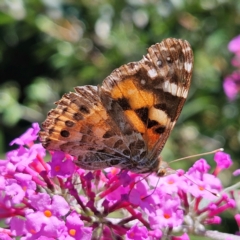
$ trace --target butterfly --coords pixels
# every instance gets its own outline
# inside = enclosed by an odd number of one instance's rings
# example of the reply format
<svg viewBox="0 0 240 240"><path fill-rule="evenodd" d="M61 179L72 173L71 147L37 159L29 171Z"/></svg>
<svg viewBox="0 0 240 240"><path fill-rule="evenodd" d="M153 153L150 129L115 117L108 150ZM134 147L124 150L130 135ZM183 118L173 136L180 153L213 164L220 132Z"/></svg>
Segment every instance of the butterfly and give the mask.
<svg viewBox="0 0 240 240"><path fill-rule="evenodd" d="M180 114L188 94L190 86L193 66L193 53L190 45L186 40L167 38L161 42L151 46L141 60L137 62L131 62L116 69L107 77L100 86L81 86L75 87L75 92L64 94L62 98L56 102L57 107L49 112L47 118L42 125L43 129L40 133L40 139L44 147L48 150L59 150L67 153L75 157L75 163L82 168L92 170L103 169L112 166L138 173L147 173L156 172L161 176L165 174L166 163L161 159L160 154Z"/></svg>

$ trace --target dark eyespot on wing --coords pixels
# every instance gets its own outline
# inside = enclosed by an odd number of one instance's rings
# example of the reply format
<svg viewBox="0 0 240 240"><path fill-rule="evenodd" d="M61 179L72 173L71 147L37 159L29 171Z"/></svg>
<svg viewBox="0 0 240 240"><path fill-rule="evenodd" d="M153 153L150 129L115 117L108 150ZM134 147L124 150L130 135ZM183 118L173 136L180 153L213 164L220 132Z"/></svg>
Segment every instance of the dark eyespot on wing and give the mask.
<svg viewBox="0 0 240 240"><path fill-rule="evenodd" d="M65 130L62 130L60 133L62 137L69 137L70 135L69 131Z"/></svg>
<svg viewBox="0 0 240 240"><path fill-rule="evenodd" d="M74 126L74 122L73 122L69 120L67 120L66 122L65 120L65 125L68 127L73 127Z"/></svg>
<svg viewBox="0 0 240 240"><path fill-rule="evenodd" d="M90 112L90 110L85 106L80 106L79 110L84 114L89 114Z"/></svg>
<svg viewBox="0 0 240 240"><path fill-rule="evenodd" d="M84 119L83 115L82 115L79 113L75 113L73 116L73 118L74 120L79 121Z"/></svg>
<svg viewBox="0 0 240 240"><path fill-rule="evenodd" d="M155 132L159 134L161 134L165 132L166 127L164 125L163 127L159 127L155 129Z"/></svg>

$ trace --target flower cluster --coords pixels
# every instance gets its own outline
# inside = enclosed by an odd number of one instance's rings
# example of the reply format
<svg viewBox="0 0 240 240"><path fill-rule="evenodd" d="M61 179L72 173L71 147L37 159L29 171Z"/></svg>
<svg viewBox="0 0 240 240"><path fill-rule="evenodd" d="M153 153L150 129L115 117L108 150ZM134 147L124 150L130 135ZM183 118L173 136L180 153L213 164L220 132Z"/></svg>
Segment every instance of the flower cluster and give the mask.
<svg viewBox="0 0 240 240"><path fill-rule="evenodd" d="M232 195L224 193L222 183L217 177L219 172L229 167L232 163L230 156L222 152L217 152L214 157L217 166L211 175L210 167L204 159L198 160L184 175L182 170L168 176L160 178L153 174L149 175L141 175L114 168L94 171L86 171L75 166L73 157L60 152L51 153L52 158L49 162L45 162L45 149L39 144L35 142L39 128L38 124L33 124L32 128L20 137L14 140L11 144L17 144L18 148L8 153L5 160L0 161L0 174L1 189L0 200L0 218L5 220L6 228L0 228L0 239L14 239L18 237L23 240L38 239L57 239L61 240L84 239L150 239L189 239L189 234L204 234L206 225L213 224L221 224L219 214L228 209L235 208L235 201ZM234 217L239 222L239 214Z"/></svg>
<svg viewBox="0 0 240 240"><path fill-rule="evenodd" d="M234 100L239 92L240 92L240 35L231 40L228 46L229 51L233 52L235 55L233 59L232 60L232 64L233 66L239 68L231 74L225 77L223 85L224 89L224 90L229 100Z"/></svg>

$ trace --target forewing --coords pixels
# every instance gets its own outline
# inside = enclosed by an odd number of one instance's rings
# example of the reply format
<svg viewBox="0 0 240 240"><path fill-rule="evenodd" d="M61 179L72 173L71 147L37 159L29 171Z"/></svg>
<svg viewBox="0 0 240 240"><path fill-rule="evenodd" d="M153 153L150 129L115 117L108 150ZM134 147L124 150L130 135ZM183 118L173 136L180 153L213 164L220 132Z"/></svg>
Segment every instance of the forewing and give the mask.
<svg viewBox="0 0 240 240"><path fill-rule="evenodd" d="M131 129L130 136L134 132L139 132L142 136L143 147L146 151L142 153L142 157L149 160L148 166L150 167L152 160L157 158L167 139L179 116L187 96L190 85L193 63L193 56L191 48L187 41L170 38L152 46L148 49L148 53L143 59L138 62L124 65L112 72L110 76L105 79L100 90L100 95L104 106L112 118L120 127L121 131L127 131L129 124ZM122 119L126 119L124 123L128 123L126 130L122 123Z"/></svg>

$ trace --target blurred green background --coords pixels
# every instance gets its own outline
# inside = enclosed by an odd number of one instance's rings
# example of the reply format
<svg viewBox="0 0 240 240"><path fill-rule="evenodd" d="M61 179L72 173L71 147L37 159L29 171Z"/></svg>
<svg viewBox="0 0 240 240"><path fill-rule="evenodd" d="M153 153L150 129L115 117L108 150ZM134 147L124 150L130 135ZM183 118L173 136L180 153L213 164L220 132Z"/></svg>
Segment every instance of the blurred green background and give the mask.
<svg viewBox="0 0 240 240"><path fill-rule="evenodd" d="M228 51L227 46L231 39L240 34L240 1L230 0L168 0L163 1L151 0L106 1L96 0L80 1L68 0L0 0L0 144L0 156L4 157L4 153L9 150L9 142L21 134L35 122L41 123L45 118L48 111L55 106L53 102L57 100L66 92L72 91L74 86L90 84L97 85L116 68L125 63L140 60L149 46L168 37L182 38L188 40L192 46L195 58L194 74L190 93L182 114L163 152L164 159L168 161L181 157L212 150L223 146L236 162L230 171L224 171L221 177L225 186L231 184L231 173L233 169L239 168L240 154L240 132L239 99L233 102L229 102L224 94L222 85L225 76L235 70L231 65L232 54ZM225 216L223 222L224 232L234 232L237 228L232 216ZM186 169L185 162L190 164L191 160L173 165L173 169L180 167ZM215 166L211 156L207 156L210 165Z"/></svg>

